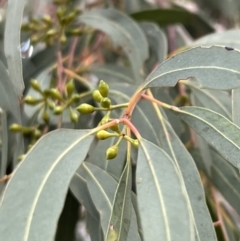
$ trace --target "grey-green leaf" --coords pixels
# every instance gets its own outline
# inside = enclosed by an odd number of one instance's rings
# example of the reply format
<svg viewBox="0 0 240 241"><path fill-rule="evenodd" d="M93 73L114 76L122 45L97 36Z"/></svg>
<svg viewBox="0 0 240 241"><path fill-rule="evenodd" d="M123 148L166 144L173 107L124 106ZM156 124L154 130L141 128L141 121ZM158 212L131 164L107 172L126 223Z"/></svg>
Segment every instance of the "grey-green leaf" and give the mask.
<svg viewBox="0 0 240 241"><path fill-rule="evenodd" d="M155 70L148 76L146 80L143 84L143 89L147 88L158 87L164 87L166 86L171 87L176 85L178 81L183 79L187 79L191 77L195 77L199 83L201 88L206 88L223 90L227 90L235 88L240 87L240 66L237 60L240 58L240 51L235 49L221 46L212 46L210 47L196 47L186 51L180 53L173 56L164 62Z"/></svg>
<svg viewBox="0 0 240 241"><path fill-rule="evenodd" d="M194 42L193 43L192 45L196 46L203 45L207 46L212 45L221 45L230 47L240 49L240 30L238 29L233 29L222 32L220 32L207 35L201 38Z"/></svg>
<svg viewBox="0 0 240 241"><path fill-rule="evenodd" d="M10 180L4 192L0 206L0 234L1 238L7 241L22 241L53 240L59 216L63 207L69 184L74 173L85 157L93 138L89 131L85 130L78 131L74 130L66 130L62 129L50 133L44 136L30 151L22 162L15 171L13 176ZM12 228L15 232L11 232Z"/></svg>
<svg viewBox="0 0 240 241"><path fill-rule="evenodd" d="M85 12L79 16L79 22L84 23L90 26L102 31L110 36L114 44L122 47L124 51L130 59L134 72L135 77L141 79L141 70L143 63L148 57L148 48L147 41L143 33L137 23L130 18L126 15L116 10L112 9L99 9Z"/></svg>
<svg viewBox="0 0 240 241"><path fill-rule="evenodd" d="M132 208L131 197L132 175L131 162L128 162L125 167L123 172L120 178L117 189L115 195L113 204L113 208L109 222L109 228L106 235L107 239L105 239L110 241L111 231L110 226L113 229L116 235L116 241L124 241L128 238L129 229L131 221L131 214Z"/></svg>
<svg viewBox="0 0 240 241"><path fill-rule="evenodd" d="M26 2L26 0L17 1L13 0L8 0L6 18L6 22L4 36L4 50L6 57L9 71L10 79L13 85L15 91L18 97L21 97L24 89L24 84L22 74L22 62L20 50L20 37L21 25L24 7Z"/></svg>
<svg viewBox="0 0 240 241"><path fill-rule="evenodd" d="M11 112L12 114L15 118L18 123L21 123L21 118L19 102L18 98L13 88L13 86L11 83L7 72L6 69L1 61L0 62L0 71L1 75L0 80L0 107L4 110L8 112Z"/></svg>
<svg viewBox="0 0 240 241"><path fill-rule="evenodd" d="M235 123L239 128L240 126L240 113L239 109L240 97L240 88L236 89L233 89L232 92L232 119L233 123Z"/></svg>
<svg viewBox="0 0 240 241"><path fill-rule="evenodd" d="M195 240L194 237L193 225L188 208L188 204L178 171L172 159L161 149L152 143L144 139L140 139L138 155L136 176L137 184L137 196L143 231L144 240L186 241L191 240Z"/></svg>
<svg viewBox="0 0 240 241"><path fill-rule="evenodd" d="M216 150L227 160L233 165L240 169L240 162L239 158L240 154L240 138L239 140L240 133L240 129L233 123L223 116L217 113L205 108L199 107L183 107L175 111L180 117L184 121L192 128L201 136Z"/></svg>
<svg viewBox="0 0 240 241"><path fill-rule="evenodd" d="M159 117L159 136L161 143L161 148L169 154L176 164L177 168L185 186L185 190L189 201L190 208L189 210L192 214L193 221L195 226L196 240L200 241L209 240L213 241L217 239L213 227L211 218L208 210L206 205L204 192L202 186L200 177L194 161L189 153L180 140L170 124L165 120L162 114L162 109L161 111L156 105L155 107ZM157 104L152 103L153 105Z"/></svg>

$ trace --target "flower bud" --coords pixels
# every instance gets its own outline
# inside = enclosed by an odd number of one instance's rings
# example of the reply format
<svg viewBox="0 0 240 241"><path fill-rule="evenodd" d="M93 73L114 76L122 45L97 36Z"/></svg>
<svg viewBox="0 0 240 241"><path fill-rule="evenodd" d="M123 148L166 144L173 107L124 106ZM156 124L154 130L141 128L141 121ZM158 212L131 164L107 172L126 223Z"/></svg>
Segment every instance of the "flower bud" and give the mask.
<svg viewBox="0 0 240 241"><path fill-rule="evenodd" d="M10 131L17 132L22 132L23 128L21 125L15 123L13 124L9 127Z"/></svg>
<svg viewBox="0 0 240 241"><path fill-rule="evenodd" d="M61 106L56 106L53 110L53 112L55 115L59 115L63 112L64 108Z"/></svg>
<svg viewBox="0 0 240 241"><path fill-rule="evenodd" d="M119 135L121 132L119 128L119 125L118 124L113 126L112 126L108 129L112 129L111 130L118 133Z"/></svg>
<svg viewBox="0 0 240 241"><path fill-rule="evenodd" d="M104 140L110 137L118 136L114 133L111 133L104 130L101 130L97 132L96 137L100 140Z"/></svg>
<svg viewBox="0 0 240 241"><path fill-rule="evenodd" d="M102 98L102 99L100 103L100 105L104 108L109 108L111 104L111 100L107 97L106 97Z"/></svg>
<svg viewBox="0 0 240 241"><path fill-rule="evenodd" d="M31 96L27 96L24 98L24 102L27 104L32 105L36 105L43 101L42 99L36 99Z"/></svg>
<svg viewBox="0 0 240 241"><path fill-rule="evenodd" d="M41 87L39 83L36 79L32 79L30 83L31 87L35 90L39 92L43 92L42 91Z"/></svg>
<svg viewBox="0 0 240 241"><path fill-rule="evenodd" d="M110 118L109 120L109 115L108 114L104 116L100 122L100 125L102 125L108 122L109 122Z"/></svg>
<svg viewBox="0 0 240 241"><path fill-rule="evenodd" d="M67 39L67 38L64 32L63 32L60 38L60 42L63 44L66 43Z"/></svg>
<svg viewBox="0 0 240 241"><path fill-rule="evenodd" d="M36 139L40 138L41 134L41 131L39 129L35 129L33 134L35 138L38 138Z"/></svg>
<svg viewBox="0 0 240 241"><path fill-rule="evenodd" d="M50 116L46 109L43 111L42 118L46 124L47 122L48 124L50 117Z"/></svg>
<svg viewBox="0 0 240 241"><path fill-rule="evenodd" d="M73 112L72 108L70 108L70 118L73 123L77 123L78 121L78 115L74 110Z"/></svg>
<svg viewBox="0 0 240 241"><path fill-rule="evenodd" d="M73 94L71 98L71 101L75 103L79 102L80 100L80 98L79 94Z"/></svg>
<svg viewBox="0 0 240 241"><path fill-rule="evenodd" d="M56 89L55 88L51 88L49 92L49 93L51 97L59 100L63 100L61 93Z"/></svg>
<svg viewBox="0 0 240 241"><path fill-rule="evenodd" d="M50 15L44 15L42 19L46 24L51 25L53 22Z"/></svg>
<svg viewBox="0 0 240 241"><path fill-rule="evenodd" d="M102 80L101 80L98 86L98 89L101 94L103 97L107 97L108 96L109 88L108 84Z"/></svg>
<svg viewBox="0 0 240 241"><path fill-rule="evenodd" d="M106 159L108 160L113 159L117 156L118 152L118 146L116 145L109 147L106 152Z"/></svg>
<svg viewBox="0 0 240 241"><path fill-rule="evenodd" d="M52 110L54 110L55 106L56 107L55 103L49 100L47 102L48 107Z"/></svg>
<svg viewBox="0 0 240 241"><path fill-rule="evenodd" d="M131 143L134 147L138 148L139 144L139 143L138 139L133 139Z"/></svg>
<svg viewBox="0 0 240 241"><path fill-rule="evenodd" d="M92 94L93 99L98 102L101 102L102 98L103 98L99 90L94 90Z"/></svg>
<svg viewBox="0 0 240 241"><path fill-rule="evenodd" d="M73 92L74 92L75 86L72 78L66 85L66 88L68 97L72 96Z"/></svg>
<svg viewBox="0 0 240 241"><path fill-rule="evenodd" d="M91 105L85 103L80 105L75 109L82 114L89 114L94 112L95 108Z"/></svg>
<svg viewBox="0 0 240 241"><path fill-rule="evenodd" d="M55 29L51 29L49 30L48 30L46 34L47 36L48 37L52 37L54 36L59 32Z"/></svg>

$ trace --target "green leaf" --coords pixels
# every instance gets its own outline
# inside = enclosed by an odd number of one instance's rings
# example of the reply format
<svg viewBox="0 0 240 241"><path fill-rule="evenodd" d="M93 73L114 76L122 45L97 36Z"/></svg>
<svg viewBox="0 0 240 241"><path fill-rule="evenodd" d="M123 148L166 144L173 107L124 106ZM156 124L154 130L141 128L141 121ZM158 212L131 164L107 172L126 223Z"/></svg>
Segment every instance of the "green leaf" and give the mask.
<svg viewBox="0 0 240 241"><path fill-rule="evenodd" d="M13 176L8 183L7 187L4 192L0 206L0 235L5 241L49 240L53 240L57 224L58 219L64 204L64 200L67 193L69 183L76 170L86 156L93 137L89 131L85 130L80 131L72 130L66 130L62 129L50 133L46 135L38 141L34 148L30 150L26 157L21 163L15 171ZM9 232L9 228L16 230L13 232Z"/></svg>
<svg viewBox="0 0 240 241"><path fill-rule="evenodd" d="M154 63L161 63L166 59L167 55L168 48L167 44L167 40L165 35L163 31L161 30L157 24L149 22L140 22L140 26L143 30L147 38L149 45L150 49L150 53L155 54L157 58L155 59L158 60Z"/></svg>
<svg viewBox="0 0 240 241"><path fill-rule="evenodd" d="M1 75L0 82L0 107L4 110L8 112L11 112L14 117L18 123L21 123L21 116L20 112L19 101L17 96L10 81L8 74L5 67L4 66L0 60L0 71Z"/></svg>
<svg viewBox="0 0 240 241"><path fill-rule="evenodd" d="M236 124L239 128L240 126L240 114L239 110L240 96L240 88L236 89L233 89L232 92L232 120L234 124Z"/></svg>
<svg viewBox="0 0 240 241"><path fill-rule="evenodd" d="M203 45L207 46L212 45L219 45L226 46L238 49L240 49L240 30L238 29L231 29L233 30L229 30L222 32L210 34L203 37L192 43L194 44L191 45L196 46Z"/></svg>
<svg viewBox="0 0 240 241"><path fill-rule="evenodd" d="M0 115L1 119L0 124L1 133L0 144L1 153L0 162L0 178L1 178L5 175L6 175L7 166L8 156L8 132L7 117L6 113L4 111L0 110ZM0 183L0 196L1 194L2 189L3 191L4 184L5 183Z"/></svg>
<svg viewBox="0 0 240 241"><path fill-rule="evenodd" d="M79 217L79 203L70 191L68 191L63 210L59 219L55 238L55 241L59 241L74 240L75 238L75 231L76 227Z"/></svg>
<svg viewBox="0 0 240 241"><path fill-rule="evenodd" d="M95 219L88 211L87 215L86 224L87 230L91 238L91 240L98 241L102 241L103 239L102 229L101 227L100 220Z"/></svg>
<svg viewBox="0 0 240 241"><path fill-rule="evenodd" d="M85 169L86 175L86 179L88 188L93 201L94 202L97 209L97 210L101 211L100 214L101 225L103 230L104 236L105 238L107 233L107 232L112 209L112 204L114 199L114 195L117 188L117 184L115 180L109 175L98 167L87 162L82 164L84 171Z"/></svg>
<svg viewBox="0 0 240 241"><path fill-rule="evenodd" d="M22 62L20 50L20 35L23 12L26 0L21 1L9 0L7 5L6 22L4 36L4 50L7 61L9 71L10 79L13 85L15 91L18 97L21 97L24 89L24 84L22 74Z"/></svg>
<svg viewBox="0 0 240 241"><path fill-rule="evenodd" d="M152 103L153 106L158 116L159 120L158 130L160 134L159 133L159 137L161 144L161 148L172 158L175 163L179 173L189 204L189 211L192 216L195 229L196 240L216 240L215 232L214 231L211 218L205 202L205 197L200 178L199 174L193 159L174 131L172 127L162 114L162 110L158 108L156 104Z"/></svg>
<svg viewBox="0 0 240 241"><path fill-rule="evenodd" d="M124 241L128 238L129 229L131 221L131 193L132 179L132 175L131 162L128 162L125 167L123 172L120 178L113 202L113 208L109 222L108 229L106 236L109 241L111 240L111 230L112 228L115 234L116 234L115 241Z"/></svg>
<svg viewBox="0 0 240 241"><path fill-rule="evenodd" d="M108 228L110 217L113 210L113 202L117 188L118 184L115 179L111 177L108 173L96 166L86 162L82 165L85 170L86 177L87 183L92 199L100 213L102 227L105 239L106 241L106 235ZM132 206L131 213L135 213L131 217L130 229L129 230L129 236L132 238L127 240L131 241L140 241L139 237L135 215L136 215L134 210Z"/></svg>
<svg viewBox="0 0 240 241"><path fill-rule="evenodd" d="M137 183L137 194L139 209L141 217L144 240L164 240L168 241L173 240L194 240L194 233L192 220L189 211L188 203L186 197L177 168L171 158L161 149L152 143L140 138L140 144L138 154L136 177Z"/></svg>
<svg viewBox="0 0 240 241"><path fill-rule="evenodd" d="M148 48L147 41L143 33L138 25L130 18L126 15L116 10L112 9L97 9L82 13L79 18L79 22L84 23L90 26L102 31L110 36L115 46L121 46L129 58L131 62L134 73L136 79L141 79L141 75L140 72L144 62L148 56Z"/></svg>
<svg viewBox="0 0 240 241"><path fill-rule="evenodd" d="M199 107L184 107L175 110L182 120L184 121L192 128L201 136L228 161L233 165L240 169L240 162L239 158L240 152L240 138L239 140L240 133L240 129L233 123L223 116L217 113L205 108Z"/></svg>
<svg viewBox="0 0 240 241"><path fill-rule="evenodd" d="M171 87L176 85L179 80L186 79L192 77L196 78L201 88L206 88L223 90L227 90L235 88L240 87L240 68L238 63L236 60L240 57L240 53L238 50L220 46L212 46L210 47L196 47L186 51L182 52L171 57L160 65L156 70L151 73L143 84L143 89L147 88L156 87Z"/></svg>
<svg viewBox="0 0 240 241"><path fill-rule="evenodd" d="M195 98L198 100L199 104L196 105L201 106L202 106L210 109L224 116L229 119L231 119L231 115L230 110L229 110L213 95L209 91L204 89L200 89L198 86L193 84L189 82L184 82L191 91ZM217 91L219 92L219 95L221 95L221 91Z"/></svg>
<svg viewBox="0 0 240 241"><path fill-rule="evenodd" d="M196 29L194 35L198 37L209 33L214 32L214 29L205 19L198 15L185 10L179 9L152 9L150 10L146 10L138 12L131 14L132 17L136 20L141 21L145 21L156 22L161 27L170 24L182 23L186 26Z"/></svg>
<svg viewBox="0 0 240 241"><path fill-rule="evenodd" d="M70 184L70 189L75 197L85 208L89 214L90 215L95 219L98 221L100 220L99 212L97 210L94 204L88 189L84 174L85 174L85 172L82 166L83 165L81 165L76 172L73 177Z"/></svg>
<svg viewBox="0 0 240 241"><path fill-rule="evenodd" d="M109 82L126 83L134 83L135 81L131 69L127 67L119 66L110 64L106 64L102 66L92 66L89 72L95 74L101 81L101 79L104 80L109 83Z"/></svg>

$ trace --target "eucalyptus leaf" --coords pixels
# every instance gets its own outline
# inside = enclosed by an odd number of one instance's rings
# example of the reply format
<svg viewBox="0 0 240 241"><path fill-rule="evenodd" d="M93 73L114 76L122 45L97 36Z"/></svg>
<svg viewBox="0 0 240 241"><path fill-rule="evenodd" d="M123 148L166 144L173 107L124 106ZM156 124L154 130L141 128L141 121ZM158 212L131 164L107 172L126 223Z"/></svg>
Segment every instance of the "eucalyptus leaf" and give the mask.
<svg viewBox="0 0 240 241"><path fill-rule="evenodd" d="M205 36L195 41L192 45L195 46L203 45L207 46L212 45L219 45L226 46L238 49L240 49L240 30L238 29L231 29L223 32L213 33Z"/></svg>
<svg viewBox="0 0 240 241"><path fill-rule="evenodd" d="M218 98L213 95L209 91L205 89L201 89L197 86L188 82L190 83L186 83L187 87L189 88L196 99L198 100L199 104L196 104L196 105L205 107L210 109L226 117L226 118L231 119L231 112L224 106ZM221 93L222 92L218 91L218 95L221 95ZM199 105L200 104L202 105Z"/></svg>
<svg viewBox="0 0 240 241"><path fill-rule="evenodd" d="M124 241L127 239L129 231L129 227L130 227L132 211L131 196L132 175L131 162L127 162L124 169L119 181L117 189L115 195L113 203L113 211L112 211L108 226L110 227L107 232L106 236L108 241L109 239L110 241L111 233L114 232L116 241Z"/></svg>
<svg viewBox="0 0 240 241"><path fill-rule="evenodd" d="M211 218L205 202L204 193L202 186L200 177L194 161L189 153L180 140L170 124L164 117L162 113L162 109L159 109L156 104L152 103L153 106L158 116L159 120L159 138L161 142L161 147L174 161L179 172L180 178L189 203L189 212L191 213L195 229L196 240L216 240L216 236L213 227Z"/></svg>
<svg viewBox="0 0 240 241"><path fill-rule="evenodd" d="M100 80L102 79L106 81L107 82L128 83L132 83L136 82L134 78L133 74L130 68L128 67L119 66L110 64L104 64L106 65L92 66L89 71L89 72L95 74Z"/></svg>
<svg viewBox="0 0 240 241"><path fill-rule="evenodd" d="M189 212L187 199L180 179L178 171L172 159L161 149L152 143L146 140L141 138L139 148L138 154L136 178L137 182L137 196L143 231L144 240L180 240L184 241L191 240L195 240L194 238L193 223ZM150 199L152 203L148 203ZM179 200L176 204L175 200Z"/></svg>
<svg viewBox="0 0 240 241"><path fill-rule="evenodd" d="M24 89L24 84L22 74L22 63L20 45L20 37L21 25L24 7L26 2L26 0L17 1L13 0L9 0L7 5L6 22L4 36L4 51L6 56L9 72L11 82L18 97L21 97Z"/></svg>
<svg viewBox="0 0 240 241"><path fill-rule="evenodd" d="M72 177L77 168L84 159L88 151L88 149L93 139L91 132L84 130L80 131L66 130L62 129L50 133L41 138L37 144L31 149L25 158L15 171L6 188L1 201L0 208L0 235L4 240L19 241L23 240L25 241L29 240L33 241L38 240L53 240L59 216L63 207L69 184ZM14 232L9 232L9 228L14 229Z"/></svg>
<svg viewBox="0 0 240 241"><path fill-rule="evenodd" d="M91 238L91 240L96 241L101 241L103 240L103 236L102 231L100 220L95 219L89 212L87 213L86 224L87 230Z"/></svg>
<svg viewBox="0 0 240 241"><path fill-rule="evenodd" d="M207 141L209 145L210 145L222 155L225 159L238 168L240 168L240 162L239 158L240 152L240 141L239 137L240 133L240 129L233 123L223 116L217 113L205 108L199 107L183 107L175 111L180 117L185 122Z"/></svg>
<svg viewBox="0 0 240 241"><path fill-rule="evenodd" d="M201 88L217 89L222 90L227 90L240 87L240 66L237 60L240 56L240 51L235 49L221 46L213 46L209 47L196 47L189 50L184 51L171 57L160 65L157 69L152 72L147 78L142 87L143 89L147 88L158 87L172 87L176 85L179 80L186 79L193 77L196 78Z"/></svg>
<svg viewBox="0 0 240 241"><path fill-rule="evenodd" d="M239 110L240 96L240 88L236 89L233 89L232 92L232 119L233 123L235 123L239 128L240 126L240 114Z"/></svg>
<svg viewBox="0 0 240 241"><path fill-rule="evenodd" d="M116 189L117 189L117 184L115 180L108 174L104 171L102 170L98 167L87 162L82 164L83 167L86 173L86 179L88 188L93 201L95 204L97 209L100 213L100 217L102 229L103 229L104 238L106 238L107 230L109 229L108 225L112 210L112 206Z"/></svg>
<svg viewBox="0 0 240 241"><path fill-rule="evenodd" d="M92 27L102 31L110 36L112 40L114 45L122 47L124 51L128 56L131 62L132 68L133 66L134 74L136 79L141 79L141 70L143 63L148 57L148 48L147 41L143 33L138 25L130 18L126 15L116 10L112 9L98 9L85 12L78 18L79 23L84 23Z"/></svg>
<svg viewBox="0 0 240 241"><path fill-rule="evenodd" d="M7 116L6 114L2 109L0 115L1 119L0 124L1 131L1 136L0 140L1 142L0 146L1 151L0 164L0 178L2 178L5 174L6 176L8 158L8 133L7 120ZM4 183L1 183L0 181L0 196L4 187Z"/></svg>
<svg viewBox="0 0 240 241"><path fill-rule="evenodd" d="M6 69L1 61L0 62L0 70L1 74L0 81L0 107L4 110L8 112L11 112L12 114L15 118L17 122L21 123L21 118L19 102L18 98L15 92L11 83L7 72Z"/></svg>

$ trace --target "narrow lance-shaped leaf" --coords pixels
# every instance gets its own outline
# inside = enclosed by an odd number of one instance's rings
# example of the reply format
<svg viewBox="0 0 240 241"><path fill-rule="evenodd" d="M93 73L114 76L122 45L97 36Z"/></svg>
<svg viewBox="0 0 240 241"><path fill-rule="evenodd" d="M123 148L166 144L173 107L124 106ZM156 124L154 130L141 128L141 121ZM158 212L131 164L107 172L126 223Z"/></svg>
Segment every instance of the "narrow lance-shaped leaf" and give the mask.
<svg viewBox="0 0 240 241"><path fill-rule="evenodd" d="M19 101L17 96L10 81L7 71L2 62L0 60L0 70L1 74L0 81L0 107L7 112L11 112L12 114L19 123L21 123L21 116L20 112Z"/></svg>
<svg viewBox="0 0 240 241"><path fill-rule="evenodd" d="M233 89L232 92L232 119L233 123L235 123L239 128L240 126L240 111L239 107L240 101L240 88L236 89Z"/></svg>
<svg viewBox="0 0 240 241"><path fill-rule="evenodd" d="M87 183L92 199L96 206L100 214L101 223L103 231L104 237L106 240L106 235L112 210L113 210L113 202L115 193L118 185L115 179L111 177L108 173L96 166L87 162L82 165L85 171ZM132 238L128 241L140 241L140 239L137 228L137 223L136 217L135 219L135 213L133 207L131 209L131 213L134 213L131 217L131 221L130 225L129 236Z"/></svg>
<svg viewBox="0 0 240 241"><path fill-rule="evenodd" d="M190 204L189 211L192 216L195 229L196 240L202 241L209 240L213 241L216 240L216 237L211 218L205 201L204 192L202 186L200 177L194 161L171 126L162 114L162 110L154 103L152 104L159 118L159 136L161 143L161 147L171 156L175 163L179 171L179 174L182 179L185 191Z"/></svg>
<svg viewBox="0 0 240 241"><path fill-rule="evenodd" d="M184 107L180 108L174 108L174 110L180 117L184 121L208 142L209 146L210 145L222 155L225 159L238 168L240 168L240 158L239 160L240 152L240 138L239 140L240 133L240 129L233 123L223 116L217 113L205 108L199 107Z"/></svg>
<svg viewBox="0 0 240 241"><path fill-rule="evenodd" d="M111 216L109 222L109 228L106 235L107 239L106 240L110 241L113 233L115 237L114 241L124 241L127 239L131 220L131 212L132 206L131 199L132 173L131 166L131 162L127 162L125 167L120 179L118 185L115 195L113 204L113 208Z"/></svg>
<svg viewBox="0 0 240 241"><path fill-rule="evenodd" d="M196 102L197 100L197 103L193 105L195 105L205 107L210 109L220 114L225 116L226 118L231 119L231 111L226 108L221 102L220 100L216 98L217 97L212 94L208 90L202 89L200 89L199 86L196 85L191 83L190 81L185 81L187 82L184 82L191 91L195 99L193 102L195 101ZM222 91L218 91L220 96L221 96L224 94L220 92Z"/></svg>
<svg viewBox="0 0 240 241"><path fill-rule="evenodd" d="M92 10L84 13L78 18L79 22L84 23L102 31L110 36L114 44L122 47L124 51L128 56L131 62L134 72L135 77L137 80L141 80L141 76L140 72L144 61L148 58L148 48L147 41L143 33L137 23L127 16L120 12L116 10L112 9L99 9L97 10Z"/></svg>
<svg viewBox="0 0 240 241"><path fill-rule="evenodd" d="M26 157L14 172L13 176L10 180L4 193L0 206L0 235L3 240L10 241L22 241L53 240L59 216L63 207L65 198L71 178L78 167L84 159L87 153L93 138L89 131L84 130L80 131L63 129L52 132L44 136L29 152ZM11 232L12 228L16 231Z"/></svg>
<svg viewBox="0 0 240 241"><path fill-rule="evenodd" d="M235 88L240 87L240 65L236 60L240 58L240 51L235 49L221 46L212 46L210 47L196 47L186 51L180 53L173 56L164 62L155 70L148 76L146 80L143 84L143 89L147 88L158 87L164 87L166 86L171 87L176 85L178 81L183 79L187 79L191 77L195 77L199 83L201 88L206 88L223 90L227 90Z"/></svg>
<svg viewBox="0 0 240 241"><path fill-rule="evenodd" d="M6 21L4 36L4 50L7 60L10 78L15 90L16 94L21 98L24 88L24 84L22 74L22 62L20 50L20 37L21 25L24 7L26 2L26 0L17 1L13 0L8 0L7 6Z"/></svg>
<svg viewBox="0 0 240 241"><path fill-rule="evenodd" d="M187 201L178 171L172 159L161 149L152 143L144 139L139 139L140 143L139 147L138 156L136 176L137 184L137 196L142 224L144 240L151 240L182 241L195 240L194 237L193 224L190 215Z"/></svg>
<svg viewBox="0 0 240 241"><path fill-rule="evenodd" d="M1 136L0 140L1 144L0 145L1 149L0 170L0 178L1 178L6 174L8 157L8 132L7 117L6 113L2 110L0 110L1 111L0 115L1 119L0 124L1 131ZM5 184L0 182L0 194L1 196L1 192Z"/></svg>

